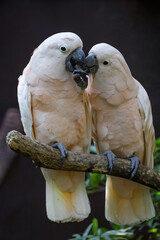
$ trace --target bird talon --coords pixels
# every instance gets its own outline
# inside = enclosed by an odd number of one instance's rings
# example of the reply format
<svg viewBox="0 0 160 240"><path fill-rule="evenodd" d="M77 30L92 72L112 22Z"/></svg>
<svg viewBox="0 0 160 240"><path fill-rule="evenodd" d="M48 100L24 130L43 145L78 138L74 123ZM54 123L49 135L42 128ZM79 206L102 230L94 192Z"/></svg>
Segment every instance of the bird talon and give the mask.
<svg viewBox="0 0 160 240"><path fill-rule="evenodd" d="M73 78L75 82L76 82L79 87L81 87L82 91L83 90L87 87L88 83L88 78L86 76L86 71L79 69L77 71L77 69L73 71Z"/></svg>
<svg viewBox="0 0 160 240"><path fill-rule="evenodd" d="M135 175L138 168L140 162L139 158L135 156L131 156L129 159L131 160L131 172L130 170L131 174L131 175L129 179L133 179L133 178Z"/></svg>
<svg viewBox="0 0 160 240"><path fill-rule="evenodd" d="M64 160L68 155L68 151L66 149L63 145L64 144L57 142L59 143L57 143L50 145L54 148L55 148L59 149L61 156L60 164L63 164Z"/></svg>
<svg viewBox="0 0 160 240"><path fill-rule="evenodd" d="M113 164L114 164L115 154L111 151L110 150L105 152L102 154L102 155L107 157L108 161L109 174L113 173L112 172Z"/></svg>

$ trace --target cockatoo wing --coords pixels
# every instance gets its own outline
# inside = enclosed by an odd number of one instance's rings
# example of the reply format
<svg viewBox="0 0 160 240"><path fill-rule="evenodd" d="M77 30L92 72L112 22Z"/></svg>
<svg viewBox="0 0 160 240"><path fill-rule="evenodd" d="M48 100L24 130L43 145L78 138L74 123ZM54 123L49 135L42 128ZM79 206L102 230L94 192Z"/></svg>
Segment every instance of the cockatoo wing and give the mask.
<svg viewBox="0 0 160 240"><path fill-rule="evenodd" d="M25 132L27 136L28 136L31 138L35 138L34 135L33 127L33 123L31 103L31 93L28 86L25 74L23 73L24 74L20 76L18 80L19 80L18 87L18 100L21 117L21 119L23 126Z"/></svg>
<svg viewBox="0 0 160 240"><path fill-rule="evenodd" d="M154 162L153 158L153 154L155 143L155 134L153 124L152 112L151 105L149 98L147 93L141 84L137 81L136 81L139 87L138 95L138 99L139 109L142 120L144 135L145 149L145 153L144 162L143 164L149 167L153 168Z"/></svg>

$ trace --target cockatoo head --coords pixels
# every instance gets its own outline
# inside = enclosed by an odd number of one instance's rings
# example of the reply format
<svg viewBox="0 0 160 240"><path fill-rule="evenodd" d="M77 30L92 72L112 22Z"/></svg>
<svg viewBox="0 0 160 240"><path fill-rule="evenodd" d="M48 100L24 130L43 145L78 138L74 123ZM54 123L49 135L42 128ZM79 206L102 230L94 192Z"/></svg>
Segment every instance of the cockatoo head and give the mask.
<svg viewBox="0 0 160 240"><path fill-rule="evenodd" d="M125 71L128 73L130 73L130 71L126 62L121 53L115 48L108 44L104 43L100 43L95 45L94 45L89 52L88 56L86 58L85 63L88 70L88 73L97 74L95 73L101 72L105 73L105 76L108 75L110 76L119 71Z"/></svg>
<svg viewBox="0 0 160 240"><path fill-rule="evenodd" d="M113 98L107 101L113 104L118 104L125 99L129 99L137 95L138 88L132 76L129 68L124 58L120 52L115 48L108 44L104 43L100 43L92 47L88 55L85 60L85 64L86 70L89 75L89 90L91 85L94 88L102 93L103 91L108 99L112 94ZM120 98L116 97L118 95L122 96Z"/></svg>
<svg viewBox="0 0 160 240"><path fill-rule="evenodd" d="M64 81L70 78L72 74L74 79L74 71L76 70L80 71L83 67L85 59L85 55L82 49L83 45L81 40L78 35L70 32L64 32L58 33L53 35L40 44L38 48L34 52L32 56L30 61L30 65L35 72L42 78L57 79L61 79L59 80ZM76 81L77 85L83 89L87 87L87 82L81 77Z"/></svg>

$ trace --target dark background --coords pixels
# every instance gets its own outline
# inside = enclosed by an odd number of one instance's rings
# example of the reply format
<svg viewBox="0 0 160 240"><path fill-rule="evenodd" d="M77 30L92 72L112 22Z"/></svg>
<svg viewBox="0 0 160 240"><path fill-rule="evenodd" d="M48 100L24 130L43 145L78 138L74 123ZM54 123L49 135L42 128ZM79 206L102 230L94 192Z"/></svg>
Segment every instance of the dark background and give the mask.
<svg viewBox="0 0 160 240"><path fill-rule="evenodd" d="M156 137L160 137L160 130L159 126L160 118L159 112L160 78L160 13L158 2L154 1L124 0L99 0L95 1L85 0L63 0L0 0L0 74L2 86L0 89L0 122L3 127L6 110L9 108L18 108L17 99L17 80L30 58L33 51L41 42L54 33L65 31L71 31L77 33L83 41L86 54L93 45L97 43L104 42L111 44L119 50L125 58L131 70L133 76L142 83L149 95L152 106ZM35 168L32 163L19 155L15 155L14 160L0 186L0 219L0 240L7 240L49 239L60 240L65 240L71 237L72 233L82 232L91 221L93 217L98 217L101 226L107 226L107 222L104 218L104 192L90 197L92 205L92 215L86 220L81 223L61 224L56 224L51 222L46 218L45 207L45 190L44 181L42 176L40 170Z"/></svg>

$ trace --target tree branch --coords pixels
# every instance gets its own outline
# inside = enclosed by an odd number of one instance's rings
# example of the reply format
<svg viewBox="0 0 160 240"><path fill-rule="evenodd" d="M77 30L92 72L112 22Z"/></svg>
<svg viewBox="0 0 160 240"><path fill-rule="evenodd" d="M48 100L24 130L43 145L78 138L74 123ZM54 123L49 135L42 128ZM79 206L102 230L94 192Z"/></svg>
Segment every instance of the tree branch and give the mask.
<svg viewBox="0 0 160 240"><path fill-rule="evenodd" d="M108 164L107 157L101 155L89 154L81 154L77 153L69 152L68 157L64 160L63 164L61 163L59 150L53 148L45 144L43 144L35 140L33 140L26 136L14 130L9 132L6 138L7 143L10 148L14 151L21 154L26 156L32 159L36 166L52 169L59 170L75 171L88 172L96 173L109 174ZM136 173L133 180L134 181L160 191L160 173L154 170L140 164ZM114 164L111 175L128 179L130 176L130 160L116 158Z"/></svg>

